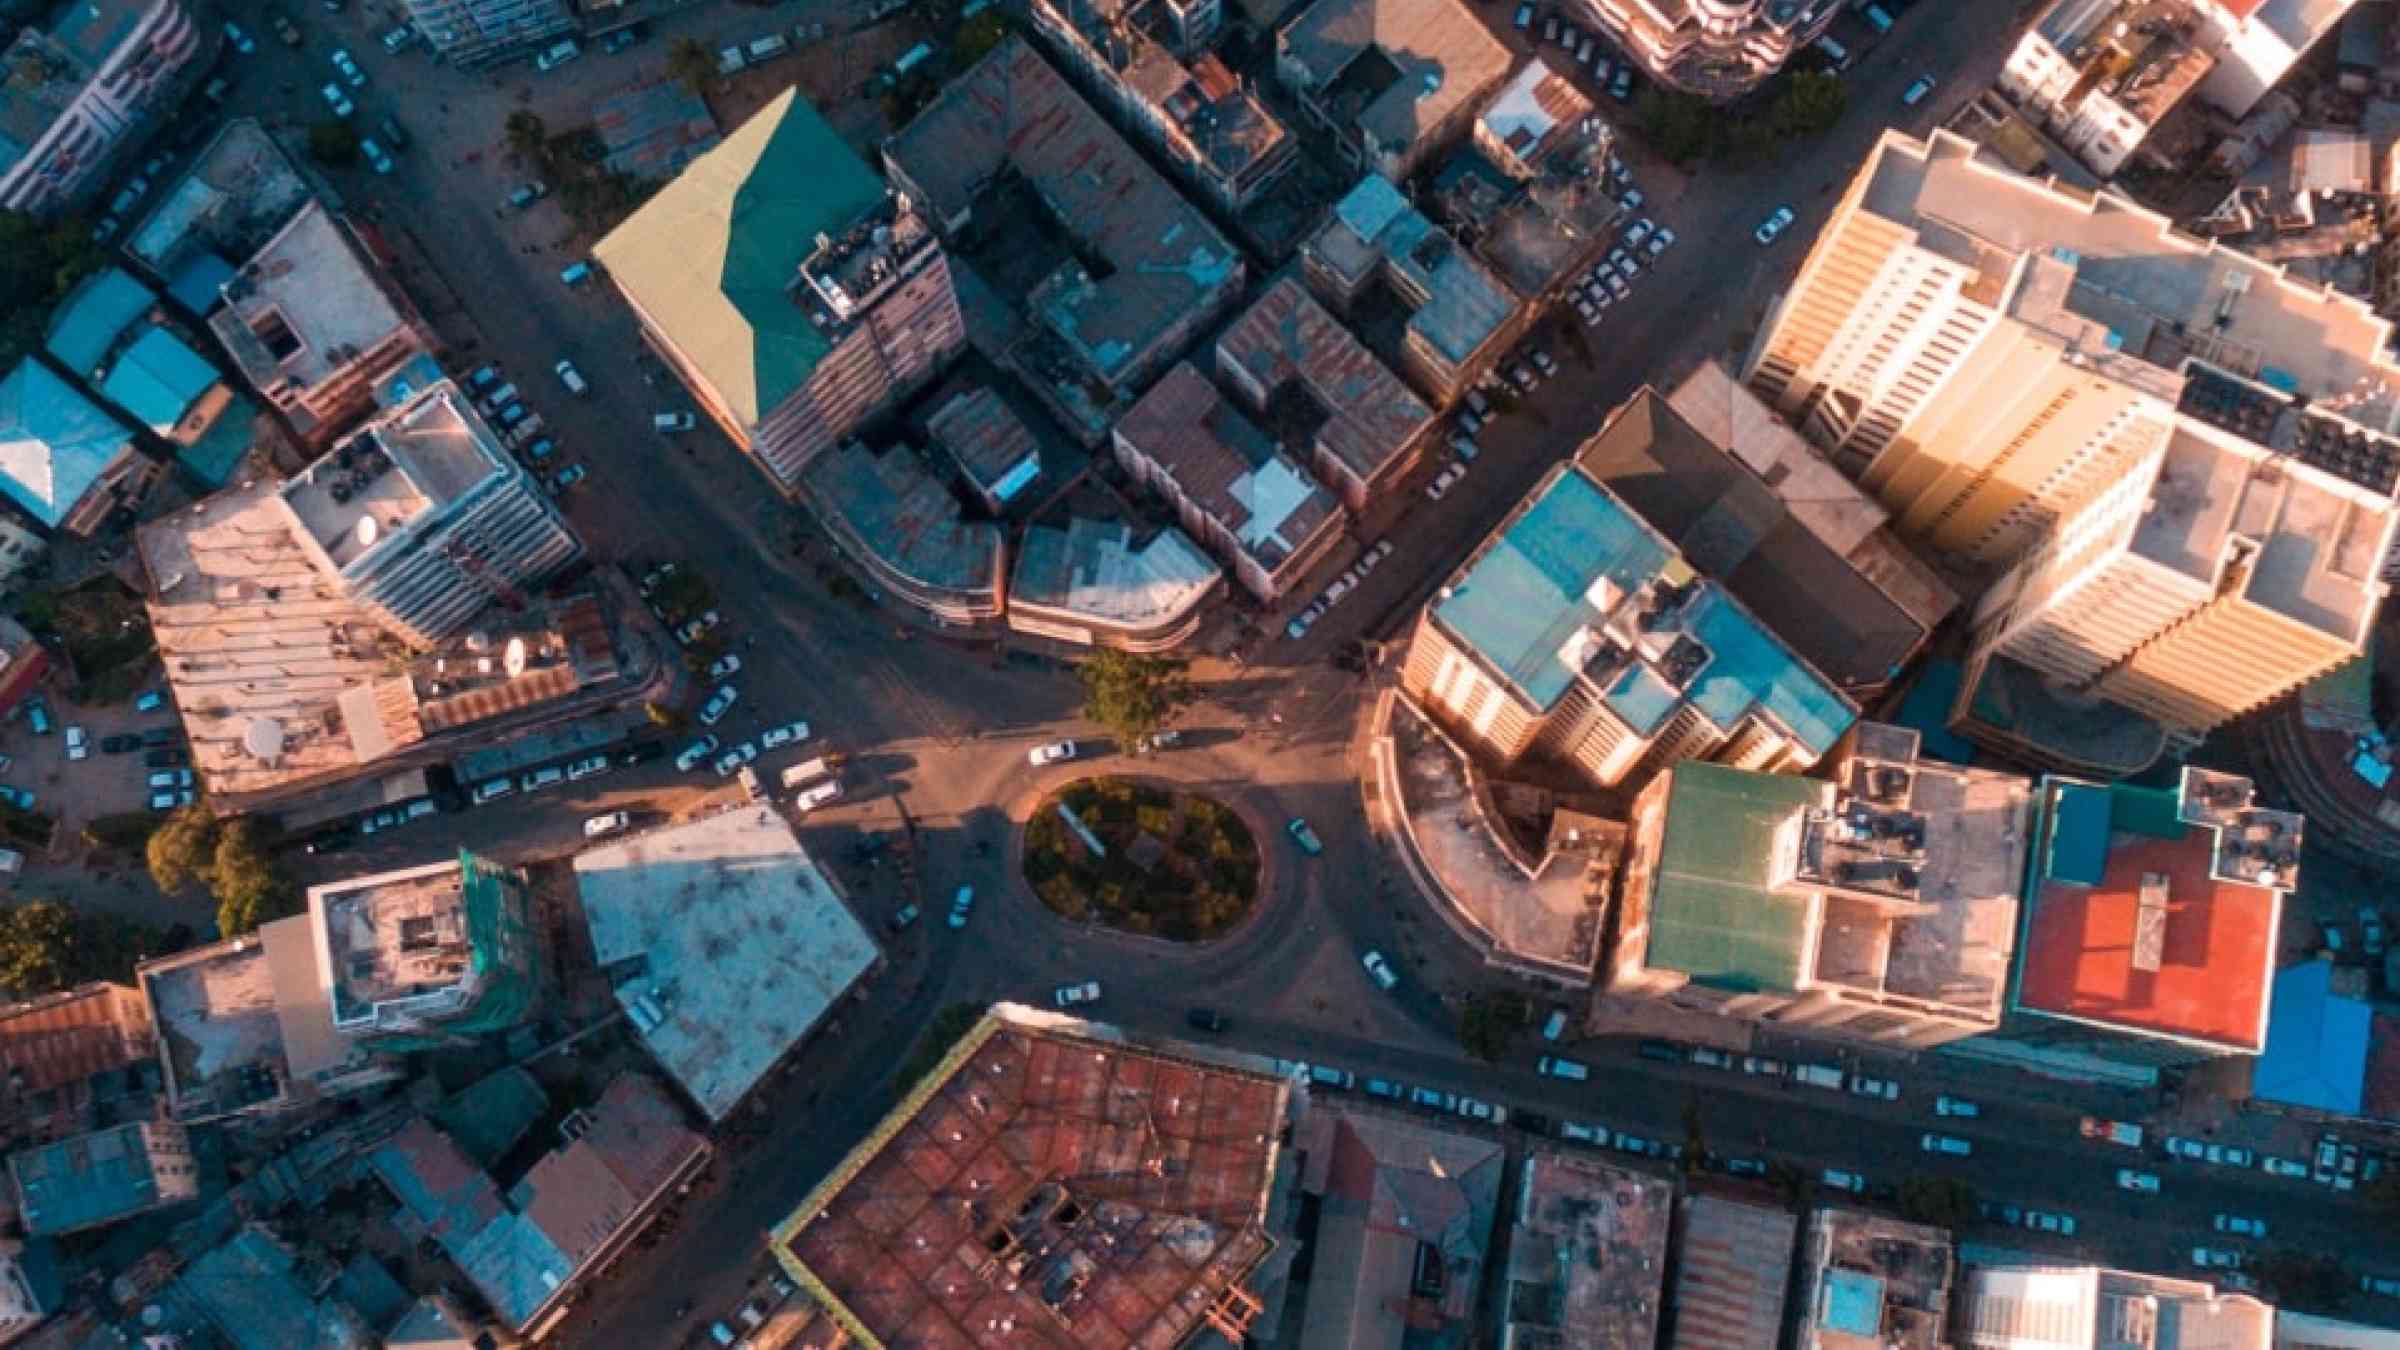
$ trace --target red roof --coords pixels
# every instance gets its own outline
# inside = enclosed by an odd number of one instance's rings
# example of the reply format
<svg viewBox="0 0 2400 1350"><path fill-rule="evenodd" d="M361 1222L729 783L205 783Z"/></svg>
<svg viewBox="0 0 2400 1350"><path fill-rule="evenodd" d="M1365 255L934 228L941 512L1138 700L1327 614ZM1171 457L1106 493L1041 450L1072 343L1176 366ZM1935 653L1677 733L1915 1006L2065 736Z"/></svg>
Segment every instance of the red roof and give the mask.
<svg viewBox="0 0 2400 1350"><path fill-rule="evenodd" d="M2101 884L2093 888L2048 880L2040 892L2029 925L2018 1003L2026 1009L2087 1020L2135 1032L2183 1037L2256 1053L2262 1049L2273 974L2280 894L2266 888L2214 880L2210 874L2212 847L2209 831L2193 829L2175 840L2120 834L2113 838ZM2135 969L2134 942L2143 878L2152 873L2167 878L2165 935L2156 971Z"/></svg>
<svg viewBox="0 0 2400 1350"><path fill-rule="evenodd" d="M2263 4L2265 0L2215 0L2216 7L2225 13L2237 25L2249 19Z"/></svg>

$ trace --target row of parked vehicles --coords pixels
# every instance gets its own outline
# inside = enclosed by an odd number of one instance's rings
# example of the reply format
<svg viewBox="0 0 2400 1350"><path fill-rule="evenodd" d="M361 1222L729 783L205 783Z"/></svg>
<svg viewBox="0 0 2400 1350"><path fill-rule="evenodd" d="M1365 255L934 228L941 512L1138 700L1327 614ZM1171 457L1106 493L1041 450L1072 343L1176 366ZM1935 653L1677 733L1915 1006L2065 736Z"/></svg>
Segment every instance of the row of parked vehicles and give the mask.
<svg viewBox="0 0 2400 1350"><path fill-rule="evenodd" d="M539 413L527 410L523 393L497 363L487 363L469 374L465 382L466 392L504 443L555 497L586 478L589 472L582 463L562 464L559 449ZM589 396L589 385L570 359L560 358L552 372L570 394L578 397Z"/></svg>

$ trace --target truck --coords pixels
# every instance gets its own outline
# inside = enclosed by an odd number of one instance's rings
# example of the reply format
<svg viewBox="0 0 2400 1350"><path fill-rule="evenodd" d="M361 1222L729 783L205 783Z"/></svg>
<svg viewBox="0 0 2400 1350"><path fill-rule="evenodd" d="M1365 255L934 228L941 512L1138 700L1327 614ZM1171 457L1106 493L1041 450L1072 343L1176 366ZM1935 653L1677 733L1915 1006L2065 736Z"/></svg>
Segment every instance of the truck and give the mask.
<svg viewBox="0 0 2400 1350"><path fill-rule="evenodd" d="M2080 1120L2079 1132L2083 1138L2103 1141L2127 1147L2139 1149L2144 1142L2144 1129L2138 1125L2087 1116Z"/></svg>
<svg viewBox="0 0 2400 1350"><path fill-rule="evenodd" d="M1792 1076L1799 1083L1838 1091L1845 1085L1845 1075L1843 1070L1836 1066L1820 1064L1802 1064L1795 1066Z"/></svg>
<svg viewBox="0 0 2400 1350"><path fill-rule="evenodd" d="M779 780L786 791L798 789L838 772L846 757L838 752L830 752L785 769Z"/></svg>

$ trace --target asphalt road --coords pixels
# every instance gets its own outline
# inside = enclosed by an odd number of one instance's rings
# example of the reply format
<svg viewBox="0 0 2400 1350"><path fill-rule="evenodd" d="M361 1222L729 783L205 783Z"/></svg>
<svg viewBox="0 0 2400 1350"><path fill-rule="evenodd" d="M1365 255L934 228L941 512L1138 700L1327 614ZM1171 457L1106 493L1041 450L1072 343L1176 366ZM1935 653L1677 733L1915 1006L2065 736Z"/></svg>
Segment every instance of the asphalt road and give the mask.
<svg viewBox="0 0 2400 1350"><path fill-rule="evenodd" d="M2077 1239L2022 1237L2022 1244L2158 1270L2181 1270L2215 1212L2264 1216L2278 1241L2352 1250L2359 1216L2310 1185L2145 1164L2164 1176L2162 1194L2137 1198L2111 1184L2123 1152L2073 1135L2074 1104L1912 1068L1903 1102L1878 1103L1635 1059L1623 1044L1575 1047L1595 1076L1574 1086L1534 1075L1530 1048L1499 1068L1466 1061L1450 1032L1456 996L1489 981L1408 888L1362 818L1351 742L1362 683L1325 660L1351 638L1388 632L1547 467L1645 379L1665 383L1753 326L1883 126L1923 130L1995 73L2016 15L2000 4L1920 4L1851 74L1852 110L1830 135L1747 172L1643 173L1650 213L1682 239L1582 343L1550 343L1567 371L1485 435L1486 451L1462 488L1434 506L1412 493L1396 556L1301 643L1272 640L1241 669L1206 669L1207 697L1186 720L1192 743L1143 770L1217 788L1268 827L1273 893L1252 925L1198 954L1061 925L1006 879L1010 827L1047 785L1085 767L1030 768L1025 750L1061 736L1090 737L1068 677L945 645L828 594L792 543L807 527L713 434L668 441L647 431L651 412L684 404L669 380L640 361L633 320L603 287L562 288L555 203L516 215L495 208L516 180L499 141L507 111L529 105L563 127L637 60L655 63L672 35L841 15L833 6L798 4L771 11L686 10L625 58L590 56L553 75L463 76L373 44L384 16L294 9L310 40L296 56L264 37L235 96L236 110L310 122L334 39L370 70L361 118L395 107L418 139L392 178L339 173L340 190L423 252L459 311L434 318L479 344L463 363L500 358L590 480L567 497L568 514L602 560L678 559L711 578L745 660L737 735L800 716L860 759L851 800L811 818L804 837L827 858L857 832L916 822L926 897L972 883L982 899L968 931L922 922L894 941L890 970L734 1124L717 1186L682 1215L677 1233L586 1297L564 1343L665 1344L729 1310L764 1260L760 1237L887 1107L887 1078L930 1015L950 1002L1044 998L1059 982L1103 978L1102 1018L1166 1032L1195 1004L1235 1012L1234 1045L1388 1075L1657 1137L1680 1138L1687 1101L1720 1152L1861 1171L1880 1186L1923 1166L1971 1179L1986 1196L2076 1215ZM463 842L511 858L571 848L584 815L626 804L671 808L716 785L656 763L531 801L519 799L380 838L357 855L378 865L438 856ZM1992 1097L1989 1115L1944 1129L1974 1142L1971 1158L1929 1162L1918 1146L1936 1090ZM1356 960L1370 946L1398 956L1405 980L1397 998L1374 989ZM845 869L872 919L903 900L886 876ZM1305 859L1273 828L1293 814L1310 819L1327 852ZM1749 232L1779 203L1799 214L1781 242L1762 250ZM558 356L574 358L594 392L571 399L547 372ZM1905 84L1930 71L1942 87L1916 110L1898 105ZM229 0L231 14L265 35L256 0ZM689 1299L701 1312L677 1326L669 1310Z"/></svg>

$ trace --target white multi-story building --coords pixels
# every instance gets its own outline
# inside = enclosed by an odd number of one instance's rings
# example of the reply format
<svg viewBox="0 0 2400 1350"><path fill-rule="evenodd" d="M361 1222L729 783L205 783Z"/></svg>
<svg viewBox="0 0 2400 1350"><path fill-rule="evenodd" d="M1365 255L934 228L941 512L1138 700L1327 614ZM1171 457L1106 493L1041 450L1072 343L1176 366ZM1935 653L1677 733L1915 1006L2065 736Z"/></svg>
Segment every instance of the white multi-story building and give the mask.
<svg viewBox="0 0 2400 1350"><path fill-rule="evenodd" d="M180 0L76 0L48 30L27 27L0 57L7 78L0 80L0 207L42 214L70 208L98 184L118 144L134 133L160 96L202 52L205 38L191 9Z"/></svg>
<svg viewBox="0 0 2400 1350"><path fill-rule="evenodd" d="M2151 131L2215 65L2215 56L2202 37L2207 27L2203 11L2190 0L2055 0L2018 41L1999 77L1999 88L2096 173L2113 176L2137 150Z"/></svg>
<svg viewBox="0 0 2400 1350"><path fill-rule="evenodd" d="M2318 40L2337 25L2358 0L2202 0L2212 31L2210 38L2217 61L2200 88L2200 97L2234 117L2246 116Z"/></svg>

